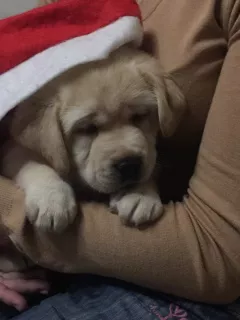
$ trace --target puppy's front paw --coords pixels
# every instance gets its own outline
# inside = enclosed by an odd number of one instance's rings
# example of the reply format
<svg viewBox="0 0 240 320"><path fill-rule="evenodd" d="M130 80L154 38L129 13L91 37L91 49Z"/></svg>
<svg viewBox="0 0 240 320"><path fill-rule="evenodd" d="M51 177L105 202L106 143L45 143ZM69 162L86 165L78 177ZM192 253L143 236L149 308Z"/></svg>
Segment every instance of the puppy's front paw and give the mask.
<svg viewBox="0 0 240 320"><path fill-rule="evenodd" d="M119 216L124 223L128 223L137 226L149 222L154 221L162 215L163 211L163 206L160 199L158 195L155 191L150 191L146 193L142 193L138 190L125 194L116 196L112 198L110 202L110 206L113 211L117 212Z"/></svg>
<svg viewBox="0 0 240 320"><path fill-rule="evenodd" d="M75 198L71 187L65 182L59 179L54 180L43 183L33 183L26 191L26 201L27 215L31 223L42 229L52 231L60 232L70 224L72 223L77 213Z"/></svg>

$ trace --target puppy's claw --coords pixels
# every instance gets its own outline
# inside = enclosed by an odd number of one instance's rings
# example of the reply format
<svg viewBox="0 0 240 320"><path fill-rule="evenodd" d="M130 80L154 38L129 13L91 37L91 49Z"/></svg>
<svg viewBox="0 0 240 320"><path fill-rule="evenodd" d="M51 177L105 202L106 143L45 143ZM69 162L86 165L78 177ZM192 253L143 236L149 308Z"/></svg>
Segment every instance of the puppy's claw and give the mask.
<svg viewBox="0 0 240 320"><path fill-rule="evenodd" d="M26 199L27 213L28 218L31 223L40 228L47 231L53 231L60 232L73 222L77 212L76 204L73 192L71 188L68 184L61 180L57 180L48 185L44 186L36 185L32 185L28 191L26 195Z"/></svg>
<svg viewBox="0 0 240 320"><path fill-rule="evenodd" d="M121 220L124 224L130 224L136 226L149 222L152 222L156 220L162 215L163 211L163 206L159 197L157 193L152 191L146 194L139 193L141 192L136 192L138 191L125 194L120 198L119 196L112 198L110 203L110 207L117 211L119 216Z"/></svg>

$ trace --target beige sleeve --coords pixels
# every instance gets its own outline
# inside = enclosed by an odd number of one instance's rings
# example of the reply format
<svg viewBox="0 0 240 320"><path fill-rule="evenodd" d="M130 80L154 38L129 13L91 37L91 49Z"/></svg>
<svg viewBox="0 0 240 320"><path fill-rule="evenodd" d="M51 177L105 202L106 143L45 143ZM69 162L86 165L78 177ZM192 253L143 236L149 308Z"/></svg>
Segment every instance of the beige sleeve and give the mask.
<svg viewBox="0 0 240 320"><path fill-rule="evenodd" d="M190 182L188 194L182 203L169 204L165 209L165 213L162 219L152 227L141 231L125 227L120 224L118 217L110 214L107 210L93 209L91 205L83 207L83 219L78 235L78 265L81 272L91 272L122 279L169 293L196 300L219 303L232 301L240 295L240 253L239 249L240 237L240 85L240 21L236 21L239 26L229 41L230 46L227 53L209 113L202 141L194 174Z"/></svg>
<svg viewBox="0 0 240 320"><path fill-rule="evenodd" d="M133 229L122 226L117 216L111 214L107 209L91 204L82 206L83 216L76 224L62 236L47 236L33 231L29 225L20 236L15 236L16 241L33 260L45 265L53 267L59 270L71 272L89 272L118 278L165 292L200 301L219 303L226 303L232 301L240 295L240 253L239 249L240 235L240 94L239 86L240 72L240 40L236 32L226 57L210 110L194 174L190 182L188 195L182 203L169 204L165 209L165 215L153 227L142 230Z"/></svg>
<svg viewBox="0 0 240 320"><path fill-rule="evenodd" d="M4 223L4 219L8 217L10 218L11 217L17 220L18 220L18 215L20 219L22 217L21 216L25 214L24 207L24 196L22 191L13 183L11 181L0 176L0 217L3 221L2 222Z"/></svg>
<svg viewBox="0 0 240 320"><path fill-rule="evenodd" d="M237 18L239 14L232 17L232 28L229 24L229 47L211 106L202 141L194 174L190 182L188 194L182 203L171 203L165 207L165 213L161 220L151 227L143 230L132 229L122 226L118 217L110 213L107 208L92 204L82 205L82 215L76 223L62 235L50 235L42 234L29 225L24 225L25 216L20 214L18 224L11 214L4 218L5 223L13 232L12 238L21 249L36 262L60 271L73 272L88 272L118 278L161 291L204 302L225 303L233 301L240 295L240 169L240 42L239 34L240 24ZM193 13L198 7L199 0L185 0L180 3L195 2ZM200 3L208 3L210 10L214 10L214 1L204 0ZM162 1L163 5L172 1ZM196 44L195 51L200 48ZM204 22L206 17L201 16Z"/></svg>
<svg viewBox="0 0 240 320"><path fill-rule="evenodd" d="M14 199L14 191L12 190L12 186L10 182L6 181L5 179L1 177L0 180L0 209L2 214L5 215L9 213L12 209L13 204L14 202L13 197Z"/></svg>

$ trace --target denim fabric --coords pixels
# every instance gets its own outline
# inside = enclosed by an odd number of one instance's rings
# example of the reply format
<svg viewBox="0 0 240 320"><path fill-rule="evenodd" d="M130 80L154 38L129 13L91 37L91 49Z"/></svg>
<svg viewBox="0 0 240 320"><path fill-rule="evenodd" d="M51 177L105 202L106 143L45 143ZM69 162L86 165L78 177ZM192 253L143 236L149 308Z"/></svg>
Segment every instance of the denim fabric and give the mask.
<svg viewBox="0 0 240 320"><path fill-rule="evenodd" d="M240 302L226 307L199 304L162 294L157 294L120 282L92 276L61 276L60 281L69 285L63 285L63 291L43 300L24 313L18 314L9 308L0 309L0 320L6 320L10 319L19 320L115 320L177 320L191 320L212 319L221 320L240 319Z"/></svg>

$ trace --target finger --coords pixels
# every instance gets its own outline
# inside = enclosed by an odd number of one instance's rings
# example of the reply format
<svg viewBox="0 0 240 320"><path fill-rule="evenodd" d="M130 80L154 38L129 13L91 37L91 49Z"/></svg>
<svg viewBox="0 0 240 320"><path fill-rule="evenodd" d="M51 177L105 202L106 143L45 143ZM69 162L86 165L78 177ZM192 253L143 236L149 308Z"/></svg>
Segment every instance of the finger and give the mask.
<svg viewBox="0 0 240 320"><path fill-rule="evenodd" d="M0 301L1 301L6 304L15 308L19 311L23 311L28 307L26 299L21 295L18 293L13 291L6 287L2 284L0 284Z"/></svg>
<svg viewBox="0 0 240 320"><path fill-rule="evenodd" d="M45 281L39 280L19 279L3 279L3 284L8 288L12 290L16 291L20 293L30 293L39 292L45 294L47 294L49 290L49 284Z"/></svg>
<svg viewBox="0 0 240 320"><path fill-rule="evenodd" d="M33 268L35 269L31 269L24 272L24 278L27 279L33 279L46 280L47 276L46 278L46 271L43 269L39 269Z"/></svg>
<svg viewBox="0 0 240 320"><path fill-rule="evenodd" d="M28 270L23 274L25 274L25 278L28 279L33 279L46 280L46 274L45 270L41 269L37 269L36 268Z"/></svg>
<svg viewBox="0 0 240 320"><path fill-rule="evenodd" d="M4 272L0 272L0 277L4 279L13 279L11 280L18 279L25 279L25 280L29 279L33 279L46 280L46 272L42 269L32 269L22 272L7 272L9 273Z"/></svg>

